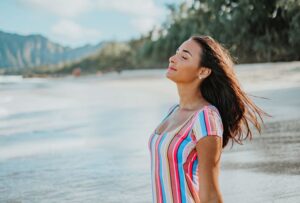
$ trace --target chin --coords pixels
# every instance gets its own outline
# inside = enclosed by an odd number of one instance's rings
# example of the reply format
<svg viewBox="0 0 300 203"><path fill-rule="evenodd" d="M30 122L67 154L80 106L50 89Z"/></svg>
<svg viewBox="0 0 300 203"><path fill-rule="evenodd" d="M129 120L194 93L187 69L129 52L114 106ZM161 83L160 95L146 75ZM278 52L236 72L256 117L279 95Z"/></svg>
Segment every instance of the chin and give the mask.
<svg viewBox="0 0 300 203"><path fill-rule="evenodd" d="M165 77L171 79L171 77L168 71L167 73L166 71L165 76Z"/></svg>
<svg viewBox="0 0 300 203"><path fill-rule="evenodd" d="M167 78L174 82L175 82L174 77L171 77L173 76L167 73L165 75L166 79Z"/></svg>

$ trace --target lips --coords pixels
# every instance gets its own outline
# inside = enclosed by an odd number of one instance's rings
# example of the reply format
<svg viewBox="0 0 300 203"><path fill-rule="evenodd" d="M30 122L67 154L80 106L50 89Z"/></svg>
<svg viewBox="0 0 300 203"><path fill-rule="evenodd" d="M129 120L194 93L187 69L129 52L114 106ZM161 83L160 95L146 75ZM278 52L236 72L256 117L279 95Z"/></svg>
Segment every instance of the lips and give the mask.
<svg viewBox="0 0 300 203"><path fill-rule="evenodd" d="M178 70L173 67L168 67L169 70L177 71Z"/></svg>

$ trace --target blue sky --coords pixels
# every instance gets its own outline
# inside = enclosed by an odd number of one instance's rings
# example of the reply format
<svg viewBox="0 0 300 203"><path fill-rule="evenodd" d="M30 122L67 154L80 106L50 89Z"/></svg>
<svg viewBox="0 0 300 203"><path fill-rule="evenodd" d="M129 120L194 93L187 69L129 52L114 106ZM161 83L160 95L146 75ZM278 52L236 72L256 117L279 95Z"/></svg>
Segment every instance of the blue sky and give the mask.
<svg viewBox="0 0 300 203"><path fill-rule="evenodd" d="M41 34L53 41L68 46L75 47L83 45L87 43L95 44L103 40L126 40L137 37L151 29L155 25L160 25L164 20L168 12L165 7L165 3L177 3L181 1L169 0L0 0L0 30L4 31L26 35L31 34Z"/></svg>

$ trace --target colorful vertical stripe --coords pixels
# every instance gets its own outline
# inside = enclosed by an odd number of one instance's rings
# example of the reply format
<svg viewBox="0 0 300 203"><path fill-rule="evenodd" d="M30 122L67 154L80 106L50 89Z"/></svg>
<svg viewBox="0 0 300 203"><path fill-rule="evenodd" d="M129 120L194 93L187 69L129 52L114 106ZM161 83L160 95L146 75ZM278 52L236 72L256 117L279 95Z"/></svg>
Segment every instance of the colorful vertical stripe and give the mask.
<svg viewBox="0 0 300 203"><path fill-rule="evenodd" d="M198 194L198 164L197 153L195 148L197 141L206 136L211 135L216 135L222 137L223 133L223 127L221 118L217 108L212 105L208 105L196 112L181 126L175 130L159 135L155 131L151 135L148 142L148 147L150 152L151 164L151 174L152 194L153 202L158 203L193 203L195 199L199 199ZM169 110L167 115L160 124L166 120L179 105L178 104L172 106Z"/></svg>
<svg viewBox="0 0 300 203"><path fill-rule="evenodd" d="M203 111L199 112L196 117L194 123L192 131L194 132L194 142L196 142L205 137L210 135L211 136L217 136L222 137L223 135L223 129L222 120L218 111L216 107L212 106L208 107L209 106L206 106Z"/></svg>

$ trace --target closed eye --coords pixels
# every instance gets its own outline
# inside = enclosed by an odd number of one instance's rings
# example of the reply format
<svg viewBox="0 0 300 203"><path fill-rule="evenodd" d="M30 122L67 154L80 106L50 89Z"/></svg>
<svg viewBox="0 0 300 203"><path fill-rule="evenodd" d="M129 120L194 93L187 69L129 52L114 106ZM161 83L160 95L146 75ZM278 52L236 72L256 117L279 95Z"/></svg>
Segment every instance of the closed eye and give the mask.
<svg viewBox="0 0 300 203"><path fill-rule="evenodd" d="M188 58L184 56L181 56L181 58L183 58L185 60L189 59ZM179 54L179 50L176 50L176 54Z"/></svg>

